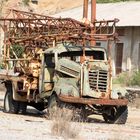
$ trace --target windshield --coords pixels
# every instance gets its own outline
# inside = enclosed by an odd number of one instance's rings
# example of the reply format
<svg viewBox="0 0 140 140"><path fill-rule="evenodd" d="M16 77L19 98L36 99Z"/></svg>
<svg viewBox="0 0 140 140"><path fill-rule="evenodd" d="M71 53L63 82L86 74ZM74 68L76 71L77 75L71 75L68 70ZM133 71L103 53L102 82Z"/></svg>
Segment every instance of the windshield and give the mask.
<svg viewBox="0 0 140 140"><path fill-rule="evenodd" d="M105 60L105 55L104 51L95 50L93 51L85 51L86 59L90 61L97 60ZM78 62L80 62L80 56L83 56L83 52L81 51L71 51L67 52L64 52L60 54L59 53L59 58L63 58L61 57L65 58Z"/></svg>

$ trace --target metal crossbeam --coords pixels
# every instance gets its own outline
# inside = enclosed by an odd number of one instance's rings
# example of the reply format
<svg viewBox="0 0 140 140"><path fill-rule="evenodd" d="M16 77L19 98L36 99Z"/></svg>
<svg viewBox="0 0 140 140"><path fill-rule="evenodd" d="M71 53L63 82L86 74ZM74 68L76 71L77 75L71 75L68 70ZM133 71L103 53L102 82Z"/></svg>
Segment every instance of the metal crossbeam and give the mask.
<svg viewBox="0 0 140 140"><path fill-rule="evenodd" d="M14 63L20 65L22 72L27 73L29 72L26 69L27 64L26 62L28 61L22 61L26 59L30 60L32 58L40 57L37 54L39 50L44 50L50 47L54 46L59 43L72 43L80 45L80 43L83 47L83 57L85 52L85 47L86 41L91 42L89 41L94 41L94 42L98 40L104 41L113 40L116 36L115 29L115 25L118 21L117 19L105 21L106 20L100 21L94 21L94 23L90 23L86 24L70 18L57 18L41 15L28 12L14 10L10 10L9 16L0 19L0 27L2 27L4 34L3 61L4 59L5 64L5 68L9 69L9 63L10 61L14 61ZM23 56L18 55L19 48L24 52L24 56L22 55ZM19 47L13 48L16 45L20 46Z"/></svg>
<svg viewBox="0 0 140 140"><path fill-rule="evenodd" d="M87 40L104 40L111 39L114 37L115 31L115 24L118 20L102 21L96 22L91 26L78 21L70 18L56 18L27 12L15 10L11 10L10 16L11 15L14 17L10 18L4 18L0 19L1 23L1 25L6 35L6 40L11 42L10 43L12 44L23 43L25 44L31 42L45 42L49 43L55 40L56 42L59 41L66 41L71 40L76 41L84 39ZM92 30L94 30L94 34L90 34Z"/></svg>

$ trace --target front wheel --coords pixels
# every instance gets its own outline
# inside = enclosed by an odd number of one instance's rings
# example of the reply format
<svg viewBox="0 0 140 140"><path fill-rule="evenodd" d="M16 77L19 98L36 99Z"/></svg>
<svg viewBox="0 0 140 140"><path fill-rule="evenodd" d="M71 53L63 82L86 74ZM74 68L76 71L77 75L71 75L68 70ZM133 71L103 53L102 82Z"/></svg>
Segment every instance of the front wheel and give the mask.
<svg viewBox="0 0 140 140"><path fill-rule="evenodd" d="M104 118L105 122L109 123L120 124L125 124L127 120L128 114L128 107L126 106L120 106L118 107L111 107L110 110L110 114L105 113L101 114L103 115L103 120Z"/></svg>
<svg viewBox="0 0 140 140"><path fill-rule="evenodd" d="M52 96L51 94L48 104L48 115L51 120L54 116L55 118L55 115L57 115L59 105L58 104L58 100L57 95L53 94Z"/></svg>

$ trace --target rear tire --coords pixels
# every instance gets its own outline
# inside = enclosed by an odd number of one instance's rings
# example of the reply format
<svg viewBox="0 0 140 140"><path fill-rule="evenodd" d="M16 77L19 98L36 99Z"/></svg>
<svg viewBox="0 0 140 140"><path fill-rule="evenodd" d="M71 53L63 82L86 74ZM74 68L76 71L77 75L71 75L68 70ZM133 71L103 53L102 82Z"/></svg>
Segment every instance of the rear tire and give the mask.
<svg viewBox="0 0 140 140"><path fill-rule="evenodd" d="M27 103L25 102L19 102L19 106L20 110L19 108L20 111L18 111L22 114L26 114L27 107Z"/></svg>
<svg viewBox="0 0 140 140"><path fill-rule="evenodd" d="M46 108L45 107L44 103L34 103L30 106L32 106L37 109L37 110L42 111Z"/></svg>
<svg viewBox="0 0 140 140"><path fill-rule="evenodd" d="M18 101L14 101L13 98L12 91L7 91L4 98L4 112L8 113L12 113L17 114L19 111L19 105Z"/></svg>
<svg viewBox="0 0 140 140"><path fill-rule="evenodd" d="M13 86L9 85L9 89L7 89L4 99L4 112L7 113L11 113L16 114L20 112L22 114L26 114L27 104L25 102L15 101L13 98L13 94L12 87Z"/></svg>

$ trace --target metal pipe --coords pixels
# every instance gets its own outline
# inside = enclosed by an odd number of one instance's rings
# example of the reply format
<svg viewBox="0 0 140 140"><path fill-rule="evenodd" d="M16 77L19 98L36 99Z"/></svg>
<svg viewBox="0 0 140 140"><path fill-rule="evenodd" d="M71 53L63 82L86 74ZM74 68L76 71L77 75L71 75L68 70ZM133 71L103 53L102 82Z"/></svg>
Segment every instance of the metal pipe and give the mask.
<svg viewBox="0 0 140 140"><path fill-rule="evenodd" d="M91 21L93 24L96 20L96 0L91 0Z"/></svg>
<svg viewBox="0 0 140 140"><path fill-rule="evenodd" d="M108 92L109 93L108 97L111 98L112 86L112 69L111 56L111 51L112 45L110 40L108 40L108 44L107 48L108 52L108 56L109 70L109 79Z"/></svg>
<svg viewBox="0 0 140 140"><path fill-rule="evenodd" d="M91 22L95 27L96 15L96 0L91 0ZM96 45L96 41L94 40L90 42L91 46L95 46ZM93 34L97 31L95 31L96 27L94 30L91 30L91 34Z"/></svg>
<svg viewBox="0 0 140 140"><path fill-rule="evenodd" d="M83 93L83 62L81 65L80 78L80 97L82 97Z"/></svg>
<svg viewBox="0 0 140 140"><path fill-rule="evenodd" d="M17 58L13 59L8 58L10 59L5 59L5 61L31 61L31 59L21 58L20 58L15 59Z"/></svg>
<svg viewBox="0 0 140 140"><path fill-rule="evenodd" d="M83 18L88 18L88 0L84 0L83 11Z"/></svg>

